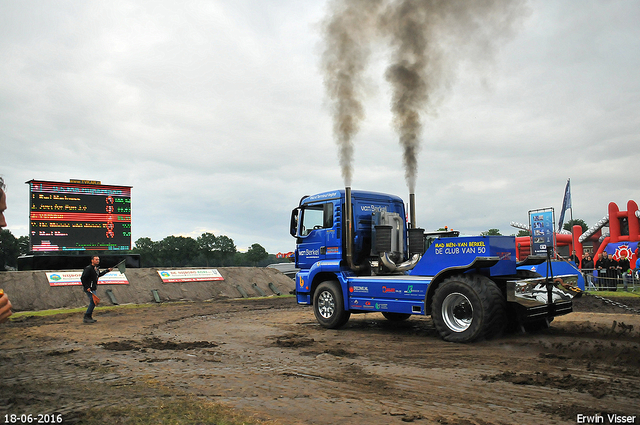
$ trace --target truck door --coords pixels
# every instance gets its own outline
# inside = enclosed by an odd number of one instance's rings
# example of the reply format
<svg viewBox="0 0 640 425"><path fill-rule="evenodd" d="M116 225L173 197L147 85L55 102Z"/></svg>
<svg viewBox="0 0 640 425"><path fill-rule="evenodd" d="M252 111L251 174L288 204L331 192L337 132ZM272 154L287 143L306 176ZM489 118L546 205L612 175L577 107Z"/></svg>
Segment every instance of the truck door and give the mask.
<svg viewBox="0 0 640 425"><path fill-rule="evenodd" d="M333 203L329 202L307 205L300 208L298 215L298 223L296 257L297 266L302 269L308 269L318 261L339 256L336 247L340 246L336 240L337 236L333 218ZM332 245L327 255L327 249L328 243Z"/></svg>

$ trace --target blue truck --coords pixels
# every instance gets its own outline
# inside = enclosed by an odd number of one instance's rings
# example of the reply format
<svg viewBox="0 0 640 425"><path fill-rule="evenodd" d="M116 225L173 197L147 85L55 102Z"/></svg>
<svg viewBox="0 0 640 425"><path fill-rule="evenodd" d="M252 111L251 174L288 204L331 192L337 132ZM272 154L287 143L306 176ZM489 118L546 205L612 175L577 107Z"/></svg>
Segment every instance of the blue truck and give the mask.
<svg viewBox="0 0 640 425"><path fill-rule="evenodd" d="M543 263L547 257L529 257L523 262L516 262L515 236L461 236L455 231L426 232L415 225L415 198L410 194L410 215L408 219L403 200L397 196L372 192L351 190L347 188L303 197L291 214L290 233L296 239L295 262L300 271L296 274L296 297L299 304L312 305L316 319L323 327L335 329L344 326L353 313L379 312L390 321L405 321L412 315L430 315L439 334L445 341L468 342L495 337L508 328L521 329L545 327L555 317L572 311L573 288L578 275L546 276L523 269L527 266Z"/></svg>

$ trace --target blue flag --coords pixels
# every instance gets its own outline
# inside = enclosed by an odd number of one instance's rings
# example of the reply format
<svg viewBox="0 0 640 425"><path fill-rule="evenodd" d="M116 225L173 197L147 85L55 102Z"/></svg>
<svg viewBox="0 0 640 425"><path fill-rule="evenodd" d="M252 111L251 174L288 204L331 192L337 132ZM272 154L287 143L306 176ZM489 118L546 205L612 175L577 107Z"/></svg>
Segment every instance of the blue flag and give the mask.
<svg viewBox="0 0 640 425"><path fill-rule="evenodd" d="M563 202L563 204L560 215L558 231L562 230L562 228L564 220L565 211L568 209L572 208L571 202L570 183L570 179L568 179L566 184Z"/></svg>

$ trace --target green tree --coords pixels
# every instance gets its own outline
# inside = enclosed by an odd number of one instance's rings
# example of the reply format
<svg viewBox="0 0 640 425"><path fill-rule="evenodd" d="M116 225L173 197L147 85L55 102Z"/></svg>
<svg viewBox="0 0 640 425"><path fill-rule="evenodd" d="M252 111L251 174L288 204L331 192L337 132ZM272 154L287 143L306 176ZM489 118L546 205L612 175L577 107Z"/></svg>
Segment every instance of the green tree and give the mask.
<svg viewBox="0 0 640 425"><path fill-rule="evenodd" d="M159 261L159 243L153 241L147 237L143 237L135 241L135 245L131 252L140 255L141 261L141 265L144 267L148 267L157 266L161 265Z"/></svg>
<svg viewBox="0 0 640 425"><path fill-rule="evenodd" d="M521 229L516 236L520 237L525 236L530 236L530 234L529 230L527 230Z"/></svg>
<svg viewBox="0 0 640 425"><path fill-rule="evenodd" d="M217 245L217 239L215 235L208 232L206 232L197 238L198 249L201 255L205 258L207 268L212 260L213 261L216 255Z"/></svg>
<svg viewBox="0 0 640 425"><path fill-rule="evenodd" d="M261 261L268 257L268 253L259 243L254 243L248 250L245 256L248 262L255 266Z"/></svg>
<svg viewBox="0 0 640 425"><path fill-rule="evenodd" d="M580 219L573 219L563 224L563 229L571 232L574 225L580 225L582 229L582 233L584 233L589 227L584 220Z"/></svg>
<svg viewBox="0 0 640 425"><path fill-rule="evenodd" d="M482 236L501 235L499 229L492 228L487 231L483 232L482 231L480 235Z"/></svg>
<svg viewBox="0 0 640 425"><path fill-rule="evenodd" d="M163 265L175 267L191 266L198 253L198 244L193 238L181 236L166 236L160 243L159 249L160 259Z"/></svg>
<svg viewBox="0 0 640 425"><path fill-rule="evenodd" d="M19 246L18 241L11 232L7 229L0 229L0 271L6 271L7 266L15 268L17 267L17 258L19 255Z"/></svg>
<svg viewBox="0 0 640 425"><path fill-rule="evenodd" d="M229 259L233 264L233 259L237 250L237 249L232 239L224 235L220 235L216 239L215 259L219 262L219 265L228 265Z"/></svg>
<svg viewBox="0 0 640 425"><path fill-rule="evenodd" d="M28 236L21 236L17 238L18 246L20 255L24 255L28 254L29 250L29 240Z"/></svg>

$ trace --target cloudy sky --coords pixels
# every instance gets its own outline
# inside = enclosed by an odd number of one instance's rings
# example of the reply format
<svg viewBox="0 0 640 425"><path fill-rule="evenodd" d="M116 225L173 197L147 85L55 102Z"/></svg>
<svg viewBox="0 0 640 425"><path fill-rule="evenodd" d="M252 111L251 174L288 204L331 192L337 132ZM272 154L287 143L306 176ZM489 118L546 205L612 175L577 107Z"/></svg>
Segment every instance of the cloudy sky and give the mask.
<svg viewBox="0 0 640 425"><path fill-rule="evenodd" d="M257 242L272 253L292 251L295 240L288 235L289 214L303 195L343 187L320 64L322 45L320 23L327 12L327 2L314 0L260 0L63 2L0 0L0 173L8 185L7 221L14 236L28 235L28 180L68 181L72 179L100 180L104 184L132 186L132 240L147 236L157 241L169 235L198 236L204 232L230 236L241 251ZM527 222L530 209L553 207L559 215L566 180L571 179L574 218L583 218L590 226L606 214L608 202L615 202L624 210L629 199L640 201L640 1L530 1L514 36L500 46L489 60L461 62L437 114L426 119L419 161L416 196L418 225L431 230L447 225L469 235L497 227L504 235L517 233L510 221ZM391 122L389 87L383 76L387 54L383 48L375 52L367 77L370 88L365 104L366 116L355 139L352 188L393 193L407 198L400 146Z"/></svg>

